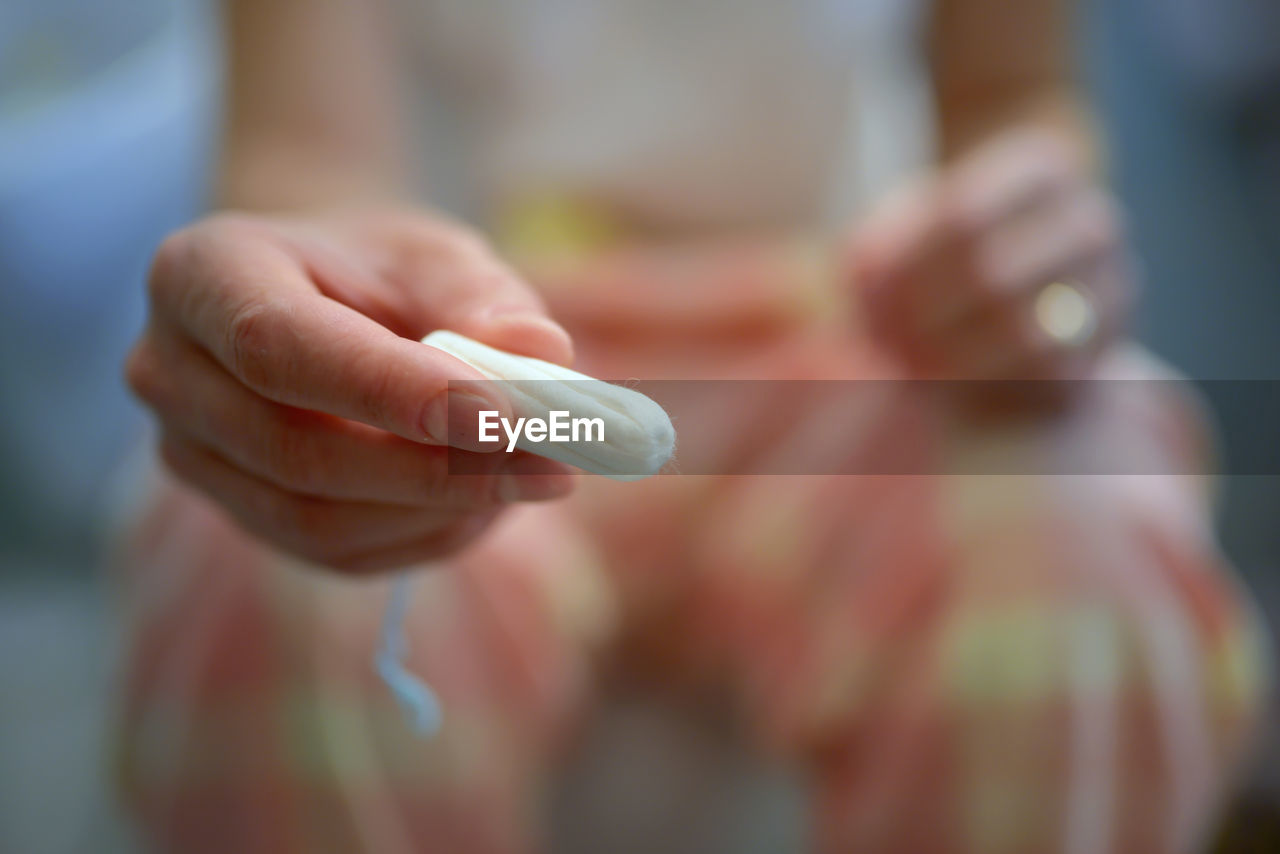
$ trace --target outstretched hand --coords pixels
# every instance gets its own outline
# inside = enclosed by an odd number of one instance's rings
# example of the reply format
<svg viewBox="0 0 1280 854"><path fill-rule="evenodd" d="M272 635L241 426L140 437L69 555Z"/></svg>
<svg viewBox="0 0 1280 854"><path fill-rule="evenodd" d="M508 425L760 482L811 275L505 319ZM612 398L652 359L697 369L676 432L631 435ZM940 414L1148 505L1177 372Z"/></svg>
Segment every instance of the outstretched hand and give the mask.
<svg viewBox="0 0 1280 854"><path fill-rule="evenodd" d="M273 545L311 561L354 572L390 568L448 554L476 536L508 502L557 498L572 489L571 474L559 464L523 454L507 455L467 440L481 409L510 410L475 370L417 340L436 328L449 328L503 349L566 364L573 358L568 334L548 318L538 296L494 256L481 239L455 224L411 212L396 211L294 219L224 214L206 219L169 237L157 253L149 282L150 322L127 361L128 383L161 420L163 458L174 472L217 502L246 528ZM450 456L473 453L462 475L450 475Z"/></svg>

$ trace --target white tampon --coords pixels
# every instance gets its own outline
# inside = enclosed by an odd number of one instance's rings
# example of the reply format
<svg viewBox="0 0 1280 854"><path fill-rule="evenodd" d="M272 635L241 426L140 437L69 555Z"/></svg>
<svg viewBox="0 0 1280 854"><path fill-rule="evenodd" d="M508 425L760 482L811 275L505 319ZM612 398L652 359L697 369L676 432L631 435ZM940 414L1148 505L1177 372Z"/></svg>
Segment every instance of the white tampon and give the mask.
<svg viewBox="0 0 1280 854"><path fill-rule="evenodd" d="M569 412L574 419L600 419L603 423L603 440L587 439L566 442L530 441L525 434L516 439L515 448L564 463L616 480L631 482L657 473L671 459L675 444L675 430L662 406L637 391L599 380L549 362L504 352L450 331L435 331L423 339L423 343L446 352L501 385L517 418L549 420L552 412Z"/></svg>
<svg viewBox="0 0 1280 854"><path fill-rule="evenodd" d="M633 481L657 473L674 453L675 431L663 407L639 392L607 383L542 360L507 353L449 331L436 331L422 341L468 364L487 378L500 383L517 417L549 419L553 411L567 411L577 418L600 419L604 423L603 438L563 443L529 441L522 436L515 443L520 449L617 480ZM442 718L440 704L430 687L406 668L407 639L404 627L410 591L410 576L403 575L394 581L384 618L382 643L374 658L377 671L403 709L409 723L419 735L430 736L438 731Z"/></svg>

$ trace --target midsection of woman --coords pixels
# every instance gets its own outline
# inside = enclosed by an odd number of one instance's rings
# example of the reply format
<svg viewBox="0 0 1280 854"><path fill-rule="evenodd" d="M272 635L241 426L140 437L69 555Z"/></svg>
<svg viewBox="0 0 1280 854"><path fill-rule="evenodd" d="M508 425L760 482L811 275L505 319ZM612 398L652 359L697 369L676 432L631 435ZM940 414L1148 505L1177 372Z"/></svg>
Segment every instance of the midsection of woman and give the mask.
<svg viewBox="0 0 1280 854"><path fill-rule="evenodd" d="M403 35L419 55L413 83L425 76L443 98L459 105L476 186L470 188L497 222L526 206L554 200L599 214L623 229L677 238L707 232L813 229L849 217L855 191L867 192L868 173L895 176L922 166L932 149L924 95L920 10L914 2L804 0L788 4L702 0L686 3L623 0L611 3L396 0L406 24ZM871 125L895 142L892 153L859 143L857 125ZM449 173L459 164L433 158L430 123L425 127L426 176Z"/></svg>
<svg viewBox="0 0 1280 854"><path fill-rule="evenodd" d="M410 54L405 87L418 106L420 162L429 198L475 217L489 227L504 252L542 291L558 317L574 335L579 366L605 376L729 378L743 375L745 356L781 346L779 365L793 360L787 350L852 336L865 341L845 279L835 269L840 235L881 190L928 167L934 148L923 55L924 11L917 3L865 2L615 2L398 2L397 13ZM849 362L830 376L891 375L860 346L832 358Z"/></svg>

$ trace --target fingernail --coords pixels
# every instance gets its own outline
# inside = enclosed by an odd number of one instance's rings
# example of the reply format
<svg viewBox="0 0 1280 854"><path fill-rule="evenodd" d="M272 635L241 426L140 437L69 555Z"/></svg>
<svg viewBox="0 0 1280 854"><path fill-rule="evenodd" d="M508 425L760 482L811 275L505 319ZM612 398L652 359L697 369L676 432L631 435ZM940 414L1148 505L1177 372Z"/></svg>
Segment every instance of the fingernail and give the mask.
<svg viewBox="0 0 1280 854"><path fill-rule="evenodd" d="M429 402L424 412L422 426L427 438L434 443L480 452L501 450L502 442L482 443L478 441L480 412L485 411L503 411L499 404L473 393L459 390L450 390L439 394Z"/></svg>
<svg viewBox="0 0 1280 854"><path fill-rule="evenodd" d="M572 475L560 464L533 456L524 456L515 458L498 473L496 489L499 500L509 503L521 501L544 501L563 497L572 490Z"/></svg>

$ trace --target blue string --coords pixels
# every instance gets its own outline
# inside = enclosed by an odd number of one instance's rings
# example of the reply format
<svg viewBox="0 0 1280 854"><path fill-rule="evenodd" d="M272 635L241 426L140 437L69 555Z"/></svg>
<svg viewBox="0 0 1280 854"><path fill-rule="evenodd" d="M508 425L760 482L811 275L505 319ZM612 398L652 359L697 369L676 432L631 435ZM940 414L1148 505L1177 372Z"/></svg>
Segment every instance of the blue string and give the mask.
<svg viewBox="0 0 1280 854"><path fill-rule="evenodd" d="M409 600L411 577L403 573L394 580L383 620L381 644L374 657L375 668L400 705L408 722L419 736L429 737L437 733L441 725L442 712L438 698L428 685L408 670L404 663L407 652L405 623Z"/></svg>

